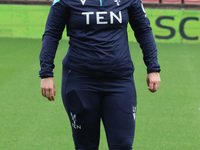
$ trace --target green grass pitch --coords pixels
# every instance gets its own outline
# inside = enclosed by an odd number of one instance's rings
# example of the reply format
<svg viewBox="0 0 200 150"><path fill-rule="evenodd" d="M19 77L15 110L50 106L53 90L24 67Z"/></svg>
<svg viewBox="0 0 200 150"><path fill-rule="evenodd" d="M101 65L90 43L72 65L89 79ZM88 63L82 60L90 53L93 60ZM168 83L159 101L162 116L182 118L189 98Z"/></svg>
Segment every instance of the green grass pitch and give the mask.
<svg viewBox="0 0 200 150"><path fill-rule="evenodd" d="M67 41L61 41L56 56L55 62L56 66L55 71L55 81L57 90L57 94L55 102L48 102L40 93L40 80L38 76L39 66L39 55L41 44L41 40L33 39L24 39L0 38L0 130L0 150L73 150L74 146L72 141L70 125L67 115L62 104L60 88L61 86L61 63L63 58L67 51ZM134 150L200 150L200 68L200 50L198 44L158 44L158 51L159 61L162 70L161 74L162 82L159 91L153 94L147 90L146 81L146 68L143 62L141 51L137 43L130 43L130 48L133 61L136 69L134 74L136 85L138 101L136 124L136 131L134 145ZM103 126L101 132L100 150L108 150Z"/></svg>

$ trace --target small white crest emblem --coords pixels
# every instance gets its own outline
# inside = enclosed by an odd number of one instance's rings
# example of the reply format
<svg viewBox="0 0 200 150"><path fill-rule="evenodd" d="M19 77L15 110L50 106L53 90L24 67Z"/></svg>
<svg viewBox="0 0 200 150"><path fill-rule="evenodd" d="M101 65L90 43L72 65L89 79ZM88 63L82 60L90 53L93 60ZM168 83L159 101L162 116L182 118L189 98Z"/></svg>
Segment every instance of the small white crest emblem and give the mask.
<svg viewBox="0 0 200 150"><path fill-rule="evenodd" d="M85 4L86 0L80 0L83 6Z"/></svg>
<svg viewBox="0 0 200 150"><path fill-rule="evenodd" d="M121 1L119 0L115 0L113 1L117 3L117 6L119 6Z"/></svg>

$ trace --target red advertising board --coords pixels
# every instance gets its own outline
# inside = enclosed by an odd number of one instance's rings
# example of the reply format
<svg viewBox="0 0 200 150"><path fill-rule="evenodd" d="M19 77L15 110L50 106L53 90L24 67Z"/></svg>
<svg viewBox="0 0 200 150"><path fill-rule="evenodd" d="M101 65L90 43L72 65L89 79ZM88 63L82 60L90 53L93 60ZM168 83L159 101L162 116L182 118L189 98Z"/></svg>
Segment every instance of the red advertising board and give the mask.
<svg viewBox="0 0 200 150"><path fill-rule="evenodd" d="M182 4L182 0L161 0L161 3L164 4Z"/></svg>
<svg viewBox="0 0 200 150"><path fill-rule="evenodd" d="M144 3L149 4L159 4L161 2L158 0L142 0L143 3L146 4Z"/></svg>
<svg viewBox="0 0 200 150"><path fill-rule="evenodd" d="M200 5L200 0L184 0L184 4L191 4L196 5Z"/></svg>

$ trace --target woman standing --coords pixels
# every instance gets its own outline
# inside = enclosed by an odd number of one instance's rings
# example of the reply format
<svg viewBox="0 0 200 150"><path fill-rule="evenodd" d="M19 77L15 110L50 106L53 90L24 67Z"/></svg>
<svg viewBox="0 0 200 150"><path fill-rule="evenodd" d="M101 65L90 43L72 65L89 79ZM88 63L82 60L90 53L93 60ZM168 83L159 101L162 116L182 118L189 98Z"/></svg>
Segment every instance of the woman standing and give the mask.
<svg viewBox="0 0 200 150"><path fill-rule="evenodd" d="M159 88L160 80L160 67L157 60L157 49L150 25L142 4L141 0L54 0L47 20L45 32L43 36L43 41L42 50L40 56L40 62L41 68L40 72L41 82L41 89L42 95L52 101L55 95L55 87L53 77L54 59L58 44L65 26L67 27L67 34L70 38L68 52L63 61L62 90L62 99L67 112L70 119L73 135L76 150L97 150L99 145L100 121L102 119L105 129L108 143L110 150L131 150L134 137L136 106L136 94L133 76L134 69L130 55L128 43L127 30L127 24L129 23L134 31L136 39L139 43L143 53L145 63L147 67L147 81L148 87L151 92L155 92Z"/></svg>

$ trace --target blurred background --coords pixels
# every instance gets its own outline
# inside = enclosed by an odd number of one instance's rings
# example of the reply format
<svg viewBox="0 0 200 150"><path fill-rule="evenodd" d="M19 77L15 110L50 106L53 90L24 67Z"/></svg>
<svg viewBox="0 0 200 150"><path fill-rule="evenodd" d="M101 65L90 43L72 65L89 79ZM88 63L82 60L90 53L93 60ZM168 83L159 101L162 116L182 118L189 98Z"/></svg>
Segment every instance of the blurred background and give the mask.
<svg viewBox="0 0 200 150"><path fill-rule="evenodd" d="M128 31L130 50L135 69L134 75L136 84L138 103L137 110L135 139L133 149L138 150L200 150L200 49L200 0L143 0L145 10L150 21L157 45L159 63L161 66L161 77L162 81L159 91L153 94L148 91L146 83L146 68L142 59L142 53L134 37L134 33L128 25ZM42 35L44 31L46 21L52 0L0 0L0 136L0 150L73 150L74 146L72 138L70 123L62 103L60 88L61 87L62 61L67 52L68 46L68 39L66 36L66 31L63 32L63 38L60 42L55 59L54 77L57 90L56 101L50 102L43 97L40 92L39 63L39 58L42 42ZM105 133L102 125L101 129L100 150L108 150Z"/></svg>

